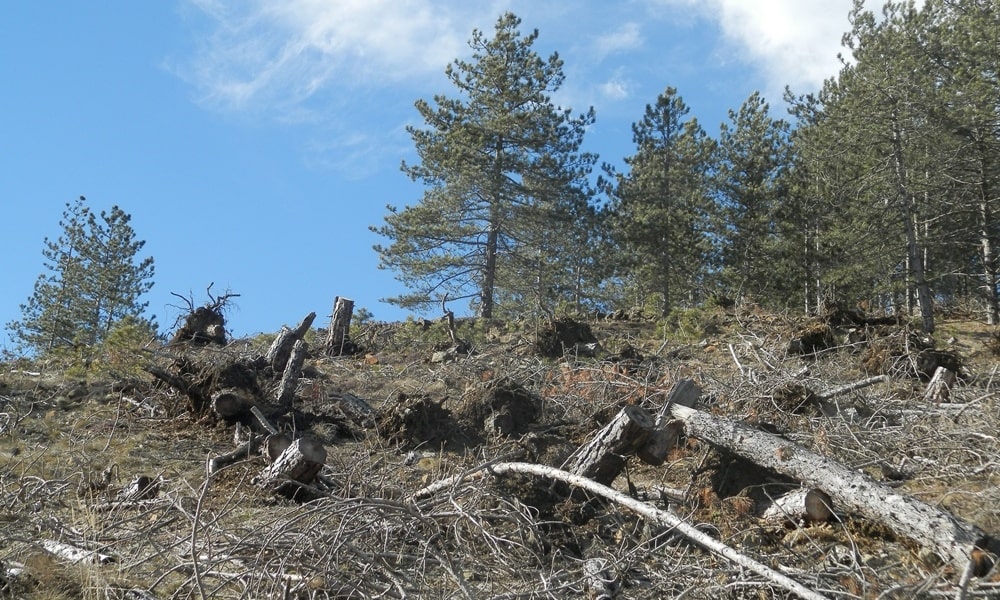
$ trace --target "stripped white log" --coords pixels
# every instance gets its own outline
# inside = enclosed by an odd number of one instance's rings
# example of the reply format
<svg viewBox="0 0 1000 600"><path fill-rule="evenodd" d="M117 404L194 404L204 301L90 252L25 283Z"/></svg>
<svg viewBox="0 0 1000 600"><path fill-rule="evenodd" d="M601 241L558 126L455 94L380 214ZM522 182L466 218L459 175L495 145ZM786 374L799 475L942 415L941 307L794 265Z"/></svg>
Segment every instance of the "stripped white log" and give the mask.
<svg viewBox="0 0 1000 600"><path fill-rule="evenodd" d="M774 524L785 524L798 525L807 523L826 522L833 516L832 501L829 496L821 490L812 488L799 488L775 499L761 512L761 519L766 522Z"/></svg>
<svg viewBox="0 0 1000 600"><path fill-rule="evenodd" d="M675 417L684 421L687 434L741 456L754 463L801 481L803 485L821 489L829 495L839 508L855 512L882 523L898 534L919 543L959 569L964 569L975 548L983 548L993 552L1000 550L1000 542L977 527L926 503L881 484L868 476L849 469L833 460L814 453L785 439L753 428L743 423L681 406L675 406L670 410Z"/></svg>
<svg viewBox="0 0 1000 600"><path fill-rule="evenodd" d="M107 564L115 562L115 558L111 556L82 548L69 544L53 540L43 540L39 543L46 551L66 561L73 563L102 564Z"/></svg>
<svg viewBox="0 0 1000 600"><path fill-rule="evenodd" d="M488 472L496 476L510 473L529 474L557 480L610 500L633 511L655 523L669 527L695 544L735 564L751 571L806 600L825 600L826 597L810 589L787 576L739 552L705 533L676 515L655 508L632 497L589 479L548 466L527 463L505 462L492 465Z"/></svg>
<svg viewBox="0 0 1000 600"><path fill-rule="evenodd" d="M855 382L850 383L815 394L816 400L828 400L834 397L873 385L890 381L887 375L879 375Z"/></svg>

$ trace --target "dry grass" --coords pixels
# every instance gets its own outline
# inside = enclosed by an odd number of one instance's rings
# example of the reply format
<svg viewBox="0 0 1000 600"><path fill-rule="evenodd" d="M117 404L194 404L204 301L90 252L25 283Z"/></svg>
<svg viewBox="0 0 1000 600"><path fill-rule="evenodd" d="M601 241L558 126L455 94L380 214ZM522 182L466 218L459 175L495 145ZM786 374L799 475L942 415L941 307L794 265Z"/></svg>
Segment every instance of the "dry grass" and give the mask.
<svg viewBox="0 0 1000 600"><path fill-rule="evenodd" d="M470 357L444 364L427 363L430 349L393 340L389 329L371 333L375 362L361 358L316 360L300 389L300 402L323 404L350 393L380 409L402 395L430 397L451 411L501 377L537 395L541 410L536 431L511 438L487 433L476 445L439 443L402 449L373 427L358 441L328 436L327 480L333 482L320 499L304 504L277 498L251 484L264 462L253 458L206 476L205 460L233 449L233 428L208 421L193 422L176 394L148 383L123 389L114 381L66 381L60 373L32 374L5 364L0 384L0 598L387 598L420 597L576 598L585 596L584 559L603 558L626 598L775 598L787 593L618 508L597 502L570 501L558 486L525 477L495 479L477 467L497 457L550 461L584 440L624 403L657 409L672 383L685 376L700 382L707 410L777 430L789 439L871 475L994 533L1000 530L1000 439L1000 378L989 351L990 330L962 322L946 322L938 336L962 353L968 372L952 392L951 404L926 405L921 382L896 372L888 382L835 397L833 411L789 400L796 385L816 393L865 377L858 354L839 346L808 358L785 354L795 325L780 317L735 315L706 343L673 344L645 333L641 323L594 326L601 345L615 353L627 343L641 352L642 360L540 359L528 352L530 333L496 332ZM658 468L635 462L615 486L664 509L669 501L658 489L686 491L685 502L671 501L671 509L735 548L833 598L955 598L958 574L883 527L849 514L827 524L792 529L761 524L754 515L756 497L774 482L691 439ZM42 540L56 540L111 557L105 564L68 563L43 549ZM160 493L153 499L118 506L111 502L140 473L158 480ZM413 501L411 494L429 484L462 473L472 474L437 493ZM995 597L1000 591L995 575L972 582L967 597Z"/></svg>

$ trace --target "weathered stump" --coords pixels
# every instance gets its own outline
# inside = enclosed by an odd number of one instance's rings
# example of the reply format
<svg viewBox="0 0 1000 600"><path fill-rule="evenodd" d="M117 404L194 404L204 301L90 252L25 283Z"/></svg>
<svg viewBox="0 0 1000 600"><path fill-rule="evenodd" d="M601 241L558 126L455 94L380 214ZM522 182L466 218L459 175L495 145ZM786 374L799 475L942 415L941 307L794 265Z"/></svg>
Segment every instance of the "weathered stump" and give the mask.
<svg viewBox="0 0 1000 600"><path fill-rule="evenodd" d="M298 382L301 375L302 367L306 356L307 344L305 341L300 339L295 342L283 373L276 395L277 402L284 407L290 407L292 403Z"/></svg>
<svg viewBox="0 0 1000 600"><path fill-rule="evenodd" d="M933 376L926 389L924 397L926 401L938 404L949 401L950 391L956 380L957 376L955 372L943 366L939 366L935 371Z"/></svg>
<svg viewBox="0 0 1000 600"><path fill-rule="evenodd" d="M637 451L637 456L646 463L657 467L664 463L668 454L676 445L683 432L683 424L677 420L668 420L670 407L675 404L692 408L696 405L701 394L701 389L693 380L688 378L678 381L672 388L663 407L659 411L656 417L655 427L651 433L645 445Z"/></svg>
<svg viewBox="0 0 1000 600"><path fill-rule="evenodd" d="M654 428L655 420L649 412L638 406L630 405L625 407L602 429L595 435L594 439L579 448L570 459L570 472L593 480L604 485L610 485L624 468L627 456L634 454L646 444Z"/></svg>
<svg viewBox="0 0 1000 600"><path fill-rule="evenodd" d="M293 498L298 497L303 484L308 485L313 481L324 465L327 455L326 449L320 441L311 437L303 437L295 440L269 465L258 475L255 481L258 486L265 489L270 489L278 494Z"/></svg>
<svg viewBox="0 0 1000 600"><path fill-rule="evenodd" d="M303 339L311 326L316 316L316 312L312 312L306 316L300 324L293 330L283 326L281 330L269 348L264 358L272 368L275 373L284 371L295 344Z"/></svg>
<svg viewBox="0 0 1000 600"><path fill-rule="evenodd" d="M339 356L352 353L353 347L349 340L349 330L355 301L337 296L335 300L335 304L330 327L325 345L324 352L327 356Z"/></svg>

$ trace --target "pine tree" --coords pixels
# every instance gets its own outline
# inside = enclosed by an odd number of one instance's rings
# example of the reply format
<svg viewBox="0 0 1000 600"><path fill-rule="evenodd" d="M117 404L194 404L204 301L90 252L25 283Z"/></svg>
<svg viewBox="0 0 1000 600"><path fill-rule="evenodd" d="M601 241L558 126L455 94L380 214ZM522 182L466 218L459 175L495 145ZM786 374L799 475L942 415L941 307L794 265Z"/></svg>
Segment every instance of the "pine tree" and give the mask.
<svg viewBox="0 0 1000 600"><path fill-rule="evenodd" d="M751 297L758 301L768 301L775 298L775 282L782 277L773 270L774 248L778 232L776 228L777 212L787 192L787 171L791 165L788 125L784 120L770 118L768 105L759 93L753 92L737 111L729 111L730 123L722 123L718 145L718 160L716 176L716 199L719 205L716 233L721 252L722 275L729 292Z"/></svg>
<svg viewBox="0 0 1000 600"><path fill-rule="evenodd" d="M678 303L691 300L696 291L705 287L705 279L710 267L711 244L708 232L710 197L708 179L715 147L695 118L687 118L689 109L675 89L669 87L657 99L655 105L647 105L642 120L632 125L636 153L624 160L628 173L618 173L610 164L603 167L608 178L601 183L611 199L615 237L626 251L622 265L641 299L651 292L662 296L661 311L664 316Z"/></svg>
<svg viewBox="0 0 1000 600"><path fill-rule="evenodd" d="M532 48L538 36L537 30L523 37L518 30L521 20L509 12L498 19L493 39L475 29L469 44L473 51L472 62L456 60L445 72L460 94L457 98L435 95L433 104L420 99L415 105L428 127L408 127L420 160L418 164L403 163L403 172L427 187L420 203L400 209L389 205L385 225L371 229L392 242L388 246L376 245L381 268L392 269L411 292L388 300L401 306L427 308L441 298L471 298L481 317L492 318L498 297L536 298L539 303L552 296L545 289L553 287L571 266L566 264L554 242L573 232L573 215L589 201L585 179L597 157L579 151L586 128L594 122L593 109L577 117L553 104L550 97L563 83L562 61L556 53L543 60Z"/></svg>
<svg viewBox="0 0 1000 600"><path fill-rule="evenodd" d="M116 324L126 319L152 327L152 323L141 316L147 305L138 300L152 287L153 259L149 257L134 263L145 242L137 241L129 223L131 217L115 205L109 213L102 212L99 219L86 205L86 200L82 195L77 201L67 204L59 223L63 233L55 240L45 239L43 252L45 272L37 279L31 296L21 307L22 319L6 324L14 338L29 351L43 354L65 348L93 347L102 342Z"/></svg>

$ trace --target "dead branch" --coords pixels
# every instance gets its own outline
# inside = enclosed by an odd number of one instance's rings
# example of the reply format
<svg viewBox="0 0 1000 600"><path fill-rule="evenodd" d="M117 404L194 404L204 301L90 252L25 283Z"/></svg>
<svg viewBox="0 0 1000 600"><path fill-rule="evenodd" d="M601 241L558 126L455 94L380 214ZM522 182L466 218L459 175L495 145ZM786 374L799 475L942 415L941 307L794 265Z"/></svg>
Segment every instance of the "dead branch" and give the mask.
<svg viewBox="0 0 1000 600"><path fill-rule="evenodd" d="M671 513L657 509L625 494L586 478L555 468L537 464L510 462L493 464L488 470L492 475L503 475L513 473L528 474L556 480L605 498L629 509L647 519L658 524L672 528L693 543L739 566L747 569L765 578L769 581L807 600L824 600L826 597L809 589L805 586L725 544L715 539Z"/></svg>
<svg viewBox="0 0 1000 600"><path fill-rule="evenodd" d="M866 387L880 383L884 383L890 381L887 375L879 375L841 386L819 393L815 394L816 399L822 401Z"/></svg>

